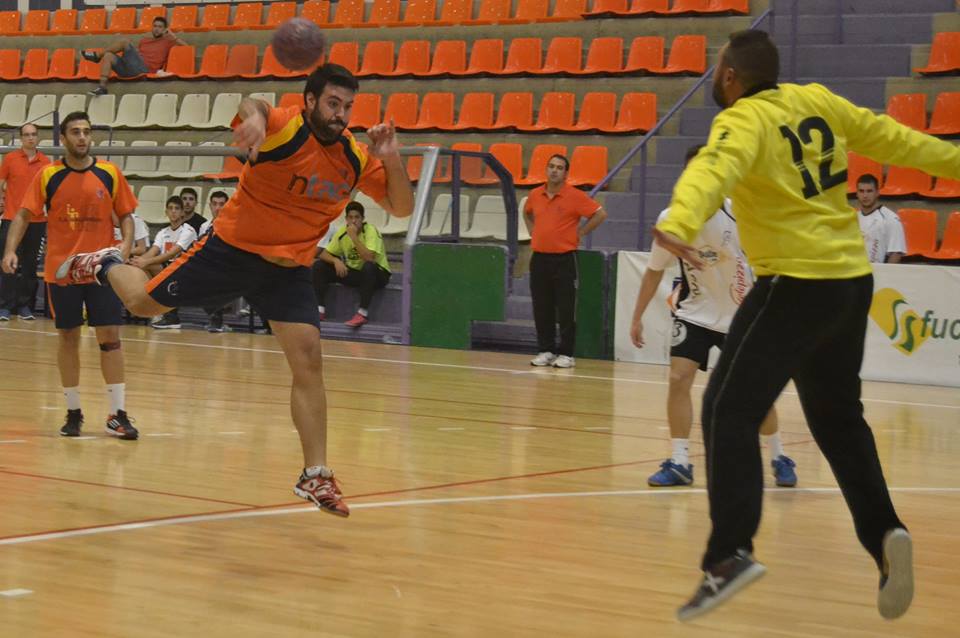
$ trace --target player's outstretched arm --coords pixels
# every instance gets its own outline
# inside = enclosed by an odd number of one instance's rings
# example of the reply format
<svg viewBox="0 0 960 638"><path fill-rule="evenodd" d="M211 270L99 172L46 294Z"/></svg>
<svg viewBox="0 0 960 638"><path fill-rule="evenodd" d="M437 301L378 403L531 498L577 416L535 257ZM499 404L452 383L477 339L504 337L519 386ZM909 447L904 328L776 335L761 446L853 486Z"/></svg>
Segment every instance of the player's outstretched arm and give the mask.
<svg viewBox="0 0 960 638"><path fill-rule="evenodd" d="M245 98L241 101L237 114L241 121L234 129L233 144L241 148L250 149L250 158L255 159L257 151L265 139L267 122L270 106L265 102L259 99Z"/></svg>
<svg viewBox="0 0 960 638"><path fill-rule="evenodd" d="M387 187L387 199L384 203L389 209L391 214L398 217L407 217L413 212L414 196L413 189L399 153L399 145L393 120L389 122L378 124L368 129L367 134L370 140L369 153L382 161L386 173Z"/></svg>

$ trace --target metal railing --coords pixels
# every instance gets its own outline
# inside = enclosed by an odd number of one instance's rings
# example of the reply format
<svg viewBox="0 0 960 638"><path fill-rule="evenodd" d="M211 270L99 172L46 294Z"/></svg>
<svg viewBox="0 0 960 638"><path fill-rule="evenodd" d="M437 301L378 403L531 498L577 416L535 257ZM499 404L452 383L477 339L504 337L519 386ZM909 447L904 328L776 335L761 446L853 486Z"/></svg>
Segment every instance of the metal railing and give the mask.
<svg viewBox="0 0 960 638"><path fill-rule="evenodd" d="M712 76L717 66L713 64L703 75L699 77L695 83L611 170L598 184L589 191L590 197L595 197L639 152L640 156L639 169L639 182L640 186L638 219L637 248L641 250L645 234L646 204L647 185L646 180L648 157L648 144ZM791 6L791 37L789 45L790 53L790 79L794 82L797 78L797 58L796 51L798 36L799 0L794 0ZM756 28L765 20L769 20L768 28L771 35L775 30L775 12L773 6L775 0L771 0L770 7L752 21L749 28ZM592 236L587 236L586 247L592 247Z"/></svg>

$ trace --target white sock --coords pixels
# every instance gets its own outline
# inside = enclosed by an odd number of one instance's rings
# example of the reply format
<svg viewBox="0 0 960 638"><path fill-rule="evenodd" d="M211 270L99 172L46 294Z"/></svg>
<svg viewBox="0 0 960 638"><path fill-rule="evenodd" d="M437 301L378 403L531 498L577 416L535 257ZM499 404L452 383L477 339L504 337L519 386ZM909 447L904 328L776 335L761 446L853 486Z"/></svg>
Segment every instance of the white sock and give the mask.
<svg viewBox="0 0 960 638"><path fill-rule="evenodd" d="M357 312L362 316L364 317L368 317L368 310L364 308L359 308Z"/></svg>
<svg viewBox="0 0 960 638"><path fill-rule="evenodd" d="M314 478L318 476L321 476L328 479L334 476L333 470L323 465L318 465L305 468L303 472L304 475L309 478Z"/></svg>
<svg viewBox="0 0 960 638"><path fill-rule="evenodd" d="M110 405L110 413L116 415L119 410L125 410L125 383L119 383L117 384L107 384L106 388Z"/></svg>
<svg viewBox="0 0 960 638"><path fill-rule="evenodd" d="M689 447L689 440L685 438L673 438L671 439L673 451L671 456L673 463L686 467L689 463L688 449Z"/></svg>
<svg viewBox="0 0 960 638"><path fill-rule="evenodd" d="M321 314L325 314L325 306L320 305L319 307L318 305L318 312Z"/></svg>
<svg viewBox="0 0 960 638"><path fill-rule="evenodd" d="M80 409L80 405L79 386L68 388L64 387L63 392L66 399L68 410L76 410Z"/></svg>
<svg viewBox="0 0 960 638"><path fill-rule="evenodd" d="M773 434L765 437L772 459L776 459L780 456L784 455L784 451L779 431Z"/></svg>

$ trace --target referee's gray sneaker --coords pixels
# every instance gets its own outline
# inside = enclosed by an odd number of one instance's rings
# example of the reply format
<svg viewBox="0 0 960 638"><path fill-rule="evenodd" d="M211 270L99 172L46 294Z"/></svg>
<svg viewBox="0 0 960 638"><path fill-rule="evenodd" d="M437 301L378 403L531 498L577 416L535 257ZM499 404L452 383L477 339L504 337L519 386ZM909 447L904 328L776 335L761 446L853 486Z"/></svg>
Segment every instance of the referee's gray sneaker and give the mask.
<svg viewBox="0 0 960 638"><path fill-rule="evenodd" d="M912 559L912 540L906 529L896 528L888 531L884 537L882 548L883 554L883 568L881 576L877 603L879 612L884 619L895 619L905 614L911 605L914 589Z"/></svg>
<svg viewBox="0 0 960 638"><path fill-rule="evenodd" d="M689 601L676 612L679 621L689 621L714 609L766 573L766 567L755 560L751 554L742 548L733 556L718 563L705 571L703 580Z"/></svg>

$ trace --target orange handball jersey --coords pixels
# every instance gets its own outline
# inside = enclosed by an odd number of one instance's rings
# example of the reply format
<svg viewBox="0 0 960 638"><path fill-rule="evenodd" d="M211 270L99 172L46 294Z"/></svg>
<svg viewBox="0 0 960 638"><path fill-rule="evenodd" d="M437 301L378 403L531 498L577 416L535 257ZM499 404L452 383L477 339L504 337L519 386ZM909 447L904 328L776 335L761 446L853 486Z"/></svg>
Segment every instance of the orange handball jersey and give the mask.
<svg viewBox="0 0 960 638"><path fill-rule="evenodd" d="M46 209L47 221L47 239L44 281L51 283L55 281L54 275L57 268L66 258L76 253L96 251L113 245L113 212L119 219L134 212L138 204L125 177L115 165L105 160L97 159L90 167L81 171L68 167L61 160L49 165L36 175L21 204L34 215L42 215Z"/></svg>
<svg viewBox="0 0 960 638"><path fill-rule="evenodd" d="M357 187L378 202L386 199L386 173L380 160L370 156L366 145L356 141L350 132L345 130L339 140L329 145L322 145L311 132L298 106L283 108L270 108L266 136L255 161L248 162L241 173L238 190L223 208L214 223L215 233L225 242L237 248L263 256L289 259L305 266L311 266L315 257L317 243L326 233L331 221L338 217L350 199L352 191Z"/></svg>

